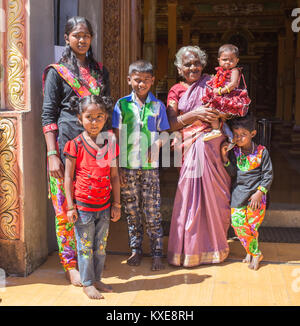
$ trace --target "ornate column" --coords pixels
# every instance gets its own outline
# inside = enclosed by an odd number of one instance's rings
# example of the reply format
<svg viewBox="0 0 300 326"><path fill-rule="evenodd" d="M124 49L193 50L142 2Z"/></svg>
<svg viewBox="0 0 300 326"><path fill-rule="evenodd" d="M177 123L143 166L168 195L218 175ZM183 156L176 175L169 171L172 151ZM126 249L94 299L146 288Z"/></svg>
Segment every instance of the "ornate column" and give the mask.
<svg viewBox="0 0 300 326"><path fill-rule="evenodd" d="M277 100L276 117L280 119L283 119L284 104L284 53L285 55L284 46L285 37L283 29L281 30L278 35L278 52L277 50L278 55L278 59L277 70L278 68L277 75Z"/></svg>
<svg viewBox="0 0 300 326"><path fill-rule="evenodd" d="M47 241L47 192L45 154L44 143L41 130L40 115L42 98L41 83L42 66L49 64L49 50L45 44L50 42L53 52L52 39L43 33L49 29L45 16L49 15L46 0L2 0L0 9L6 19L2 21L1 44L1 62L4 67L2 71L2 86L0 116L0 266L9 274L25 276L30 273L45 260L48 254ZM39 28L40 34L29 35L30 31Z"/></svg>
<svg viewBox="0 0 300 326"><path fill-rule="evenodd" d="M182 24L182 45L185 46L190 45L191 37L191 22L194 12L192 5L190 2L191 1L186 1L185 0L184 5L180 13L181 20Z"/></svg>
<svg viewBox="0 0 300 326"><path fill-rule="evenodd" d="M170 89L176 82L176 68L174 65L175 56L177 48L177 0L168 0L168 89Z"/></svg>
<svg viewBox="0 0 300 326"><path fill-rule="evenodd" d="M157 1L155 0L144 0L144 33L143 54L143 58L149 61L154 65L152 66L156 67L156 5Z"/></svg>
<svg viewBox="0 0 300 326"><path fill-rule="evenodd" d="M292 110L293 100L294 66L294 36L293 32L291 28L291 23L290 18L286 19L285 48L285 65L284 69L285 73L284 88L284 108L283 117L286 122L292 122Z"/></svg>
<svg viewBox="0 0 300 326"><path fill-rule="evenodd" d="M299 157L300 157L300 34L299 31L296 35L297 39L296 51L295 64L295 93L294 91L295 97L295 106L294 115L295 123L291 137L292 143L292 147L289 152L293 155ZM298 0L298 8L300 8L300 0Z"/></svg>
<svg viewBox="0 0 300 326"><path fill-rule="evenodd" d="M141 0L103 0L103 55L103 59L104 65L108 68L110 75L111 95L115 101L121 97L126 95L130 90L127 83L128 67L131 62L140 58L141 28L140 20L141 12Z"/></svg>

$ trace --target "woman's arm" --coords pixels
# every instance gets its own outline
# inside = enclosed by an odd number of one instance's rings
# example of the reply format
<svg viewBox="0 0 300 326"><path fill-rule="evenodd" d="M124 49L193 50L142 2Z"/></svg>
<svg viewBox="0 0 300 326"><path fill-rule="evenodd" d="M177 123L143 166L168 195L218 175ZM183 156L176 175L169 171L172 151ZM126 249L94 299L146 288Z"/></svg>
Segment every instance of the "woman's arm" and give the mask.
<svg viewBox="0 0 300 326"><path fill-rule="evenodd" d="M44 135L46 143L47 148L47 152L51 152L56 151L56 145L57 123L60 112L61 92L62 87L61 80L54 68L50 68L47 74L45 82L44 93L43 105L42 110L42 124L44 131ZM63 178L64 174L64 167L59 156L59 152L55 155L53 154L48 158L49 166L49 172L50 176L57 178Z"/></svg>
<svg viewBox="0 0 300 326"><path fill-rule="evenodd" d="M218 119L219 117L219 113L214 109L208 108L210 107L201 106L196 109L179 116L178 104L174 102L174 104L168 106L167 113L170 126L170 131L174 131L182 129L184 126L189 125L196 121L196 120L200 120L204 122L210 123Z"/></svg>
<svg viewBox="0 0 300 326"><path fill-rule="evenodd" d="M73 182L75 170L76 160L75 158L71 158L70 156L66 156L65 175L64 184L66 196L68 210L67 212L67 216L70 223L75 223L78 217L76 207L74 206L73 193Z"/></svg>
<svg viewBox="0 0 300 326"><path fill-rule="evenodd" d="M113 203L111 209L111 220L114 222L118 221L120 219L121 215L121 211L120 194L120 183L118 170L118 166L114 167L111 167L110 171L111 175L111 183L112 187Z"/></svg>

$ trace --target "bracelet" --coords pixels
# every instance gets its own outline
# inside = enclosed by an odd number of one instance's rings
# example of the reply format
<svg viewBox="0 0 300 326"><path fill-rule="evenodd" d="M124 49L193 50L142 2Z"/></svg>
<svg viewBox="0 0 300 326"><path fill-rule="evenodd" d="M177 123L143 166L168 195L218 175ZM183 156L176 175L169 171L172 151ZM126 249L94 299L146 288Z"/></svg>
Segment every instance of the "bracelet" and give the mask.
<svg viewBox="0 0 300 326"><path fill-rule="evenodd" d="M59 153L55 150L51 150L53 151L48 151L47 154L48 157L52 155L56 155Z"/></svg>
<svg viewBox="0 0 300 326"><path fill-rule="evenodd" d="M114 202L113 201L112 206L119 208L121 208L121 204L116 202Z"/></svg>
<svg viewBox="0 0 300 326"><path fill-rule="evenodd" d="M185 126L187 125L183 122L182 117L180 114L177 118L178 123L179 122L184 126Z"/></svg>
<svg viewBox="0 0 300 326"><path fill-rule="evenodd" d="M230 161L228 160L227 162L223 164L225 166L223 167L228 167L230 165Z"/></svg>
<svg viewBox="0 0 300 326"><path fill-rule="evenodd" d="M268 190L264 187L262 186L258 186L258 188L256 188L265 194L267 194Z"/></svg>
<svg viewBox="0 0 300 326"><path fill-rule="evenodd" d="M222 90L222 86L221 88L220 86L218 92L220 96L222 95L221 90Z"/></svg>
<svg viewBox="0 0 300 326"><path fill-rule="evenodd" d="M230 91L227 85L225 85L225 87L228 93L230 93Z"/></svg>

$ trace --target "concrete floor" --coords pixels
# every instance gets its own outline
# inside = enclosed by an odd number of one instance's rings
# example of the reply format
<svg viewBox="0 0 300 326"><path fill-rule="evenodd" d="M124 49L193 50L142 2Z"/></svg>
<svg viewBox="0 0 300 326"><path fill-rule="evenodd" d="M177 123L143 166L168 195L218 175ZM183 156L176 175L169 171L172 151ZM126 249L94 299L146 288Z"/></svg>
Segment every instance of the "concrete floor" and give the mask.
<svg viewBox="0 0 300 326"><path fill-rule="evenodd" d="M260 243L260 247L264 255L264 259L259 270L255 271L251 270L241 261L244 256L244 250L238 241L229 240L230 254L227 260L221 264L211 265L204 265L193 268L182 268L170 266L165 261L166 269L156 272L150 271L151 257L145 257L139 267L131 267L126 264L127 239L126 226L124 220L117 223L111 224L110 239L118 239L118 242L109 241L107 260L103 278L104 282L113 286L114 293L106 293L104 300L91 300L87 298L81 289L68 284L60 265L57 252L52 253L41 267L26 278L10 277L6 278L6 285L0 289L1 306L140 306L281 306L300 306L300 244L272 243ZM148 238L144 242L144 251L148 251ZM164 237L166 249L168 237Z"/></svg>

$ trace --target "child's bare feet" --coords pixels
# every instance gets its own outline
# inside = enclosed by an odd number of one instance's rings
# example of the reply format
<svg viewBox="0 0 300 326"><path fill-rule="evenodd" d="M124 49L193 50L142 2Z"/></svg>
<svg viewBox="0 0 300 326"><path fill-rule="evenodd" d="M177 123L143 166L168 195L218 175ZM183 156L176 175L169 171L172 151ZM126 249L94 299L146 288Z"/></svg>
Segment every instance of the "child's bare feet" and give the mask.
<svg viewBox="0 0 300 326"><path fill-rule="evenodd" d="M142 258L142 254L135 252L133 252L131 256L128 258L127 263L128 265L133 266L139 266L141 262Z"/></svg>
<svg viewBox="0 0 300 326"><path fill-rule="evenodd" d="M82 286L80 278L80 274L78 270L76 269L71 269L67 271L66 271L65 275L66 275L67 280L69 280L72 285L80 287Z"/></svg>
<svg viewBox="0 0 300 326"><path fill-rule="evenodd" d="M102 281L98 281L96 282L95 282L94 286L100 291L106 292L109 293L113 292L113 290L111 286L103 283Z"/></svg>
<svg viewBox="0 0 300 326"><path fill-rule="evenodd" d="M164 269L164 263L163 265L161 257L156 257L158 256L154 257L153 256L151 270L155 271L159 270Z"/></svg>
<svg viewBox="0 0 300 326"><path fill-rule="evenodd" d="M253 257L252 260L251 264L248 266L250 269L257 270L259 268L259 264L262 259L263 259L263 255L261 253L260 255Z"/></svg>
<svg viewBox="0 0 300 326"><path fill-rule="evenodd" d="M245 258L244 258L242 262L245 263L250 263L251 261L251 257L253 257L249 254L247 254Z"/></svg>
<svg viewBox="0 0 300 326"><path fill-rule="evenodd" d="M104 296L98 291L94 285L90 286L84 286L83 289L84 293L91 299L104 299Z"/></svg>

